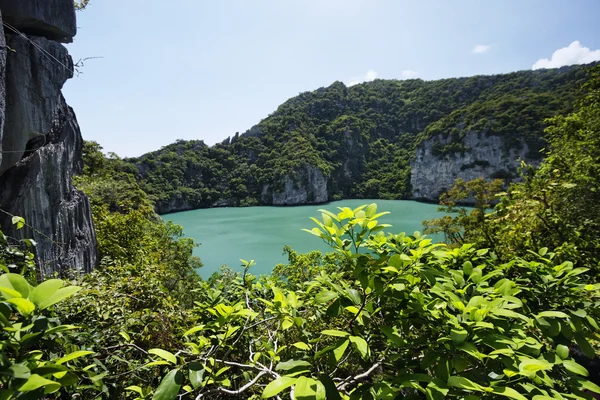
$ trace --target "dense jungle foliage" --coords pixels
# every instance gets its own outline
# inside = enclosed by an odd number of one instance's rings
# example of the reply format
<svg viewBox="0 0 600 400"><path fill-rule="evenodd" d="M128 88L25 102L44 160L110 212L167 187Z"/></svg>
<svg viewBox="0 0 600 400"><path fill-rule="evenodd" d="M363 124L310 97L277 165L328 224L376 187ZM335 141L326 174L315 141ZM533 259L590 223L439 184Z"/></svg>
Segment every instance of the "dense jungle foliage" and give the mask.
<svg viewBox="0 0 600 400"><path fill-rule="evenodd" d="M547 120L548 154L537 170L524 164L524 181L496 195L497 182L460 182L442 199L444 207L456 213L427 223L427 230L447 233L448 244L435 243L420 234L394 233L377 221L383 214L374 203L353 209L324 210L307 232L330 244L333 253L298 254L288 247L289 264L276 266L271 276L253 276L251 261L242 261L243 273L227 269L203 281L193 271L201 264L191 256L193 241L182 237L180 228L163 222L152 212L152 204L128 171L129 165L115 157L106 158L95 143L86 144L84 173L77 183L91 198L102 262L90 275L58 278L36 276L32 240L18 241L0 233L0 350L0 399L72 398L141 399L266 398L321 399L589 399L600 392L600 371L598 367L600 300L600 72L597 68L574 112ZM477 206L471 211L456 206L466 198L475 199ZM27 222L16 216L13 222L20 228Z"/></svg>
<svg viewBox="0 0 600 400"><path fill-rule="evenodd" d="M134 166L142 188L155 203L157 212L223 205L269 204L273 201L268 194L282 190L286 175L300 187L307 186L308 168L318 169L328 183L327 199L362 198L400 199L410 197L410 165L416 145L424 138L435 137L436 155L440 157L448 153L469 151L462 142L463 136L472 130L489 135L503 135L507 150L519 146L523 139L529 146L529 160L540 159L539 150L544 147L543 133L545 118L570 112L590 66L574 66L551 70L524 71L501 75L424 81L419 79L407 80L378 80L349 87L338 81L328 87L304 93L285 102L272 114L243 134L238 134L210 148L201 141L178 141L159 150L127 161ZM443 145L438 141L449 136L451 140Z"/></svg>

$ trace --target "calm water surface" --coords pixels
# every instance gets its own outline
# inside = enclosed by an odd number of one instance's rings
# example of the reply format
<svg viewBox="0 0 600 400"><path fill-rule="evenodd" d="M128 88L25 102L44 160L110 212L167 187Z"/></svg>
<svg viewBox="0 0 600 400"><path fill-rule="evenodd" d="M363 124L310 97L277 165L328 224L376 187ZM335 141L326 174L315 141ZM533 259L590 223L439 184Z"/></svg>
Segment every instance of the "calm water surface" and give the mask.
<svg viewBox="0 0 600 400"><path fill-rule="evenodd" d="M311 229L316 225L308 218L312 216L320 218L319 208L337 212L337 207L347 206L353 208L374 202L378 203L378 212L387 211L392 213L381 218L379 222L393 225L387 230L395 233L421 231L423 220L434 218L441 216L437 211L437 205L411 201L389 200L370 200L360 199L334 202L325 205L286 207L251 207L202 209L163 215L163 219L172 221L182 226L186 235L193 238L202 245L194 250L194 254L202 259L204 266L198 271L201 276L206 278L226 264L235 269L240 269L240 259L255 260L256 265L253 269L253 274L268 274L276 264L287 262L286 257L282 253L283 246L288 245L300 252L308 252L315 249L327 251L328 247L318 238L300 229L305 228Z"/></svg>

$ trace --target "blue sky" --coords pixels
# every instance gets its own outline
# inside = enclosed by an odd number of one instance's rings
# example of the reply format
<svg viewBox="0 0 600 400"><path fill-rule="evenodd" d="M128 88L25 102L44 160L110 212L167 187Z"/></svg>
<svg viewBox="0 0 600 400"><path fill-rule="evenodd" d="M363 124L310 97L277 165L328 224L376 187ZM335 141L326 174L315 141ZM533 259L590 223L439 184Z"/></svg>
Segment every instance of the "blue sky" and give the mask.
<svg viewBox="0 0 600 400"><path fill-rule="evenodd" d="M157 149L178 139L202 139L208 144L219 142L238 131L243 132L275 110L279 104L301 92L329 85L337 80L350 84L375 78L390 79L420 78L425 80L481 74L494 74L541 67L551 67L600 59L600 0L510 0L494 1L472 0L230 0L91 0L90 6L78 15L78 35L68 47L75 61L90 57L103 57L87 60L78 68L81 73L65 85L65 96L77 115L85 139L98 141L105 149L123 156L135 156Z"/></svg>

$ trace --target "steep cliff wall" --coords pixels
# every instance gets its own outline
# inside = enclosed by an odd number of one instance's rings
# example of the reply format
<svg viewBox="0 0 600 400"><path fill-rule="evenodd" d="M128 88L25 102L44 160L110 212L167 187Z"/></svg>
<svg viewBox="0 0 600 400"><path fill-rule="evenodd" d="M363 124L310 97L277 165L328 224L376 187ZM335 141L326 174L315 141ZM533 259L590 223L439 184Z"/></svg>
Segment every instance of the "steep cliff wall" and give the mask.
<svg viewBox="0 0 600 400"><path fill-rule="evenodd" d="M66 103L61 93L62 85L73 75L73 64L66 48L58 42L70 42L75 33L75 13L72 0L47 0L43 2L32 0L0 0L0 8L4 22L4 34L0 42L6 41L0 60L1 81L6 87L0 86L0 135L2 156L0 160L0 225L3 231L15 239L32 238L38 243L36 248L40 273L45 274L72 269L89 272L96 262L95 238L88 199L72 185L72 176L82 169L81 153L82 137L73 111ZM23 216L29 226L17 231L11 224L12 215Z"/></svg>
<svg viewBox="0 0 600 400"><path fill-rule="evenodd" d="M472 180L481 177L488 179L502 178L511 181L519 177L517 170L522 159L530 163L537 161L529 157L530 150L528 144L522 140L509 146L505 141L504 137L495 135L488 135L478 132L469 132L458 143L459 151L451 151L439 154L435 148L442 148L450 144L453 139L448 136L437 135L424 141L417 147L415 159L411 163L411 182L412 198L424 200L437 201L440 194L451 188L456 179Z"/></svg>
<svg viewBox="0 0 600 400"><path fill-rule="evenodd" d="M328 190L327 179L319 168L308 164L305 168L298 170L292 177L289 173L282 178L277 187L273 185L264 185L262 192L262 200L264 204L283 205L316 204L323 203L328 201Z"/></svg>

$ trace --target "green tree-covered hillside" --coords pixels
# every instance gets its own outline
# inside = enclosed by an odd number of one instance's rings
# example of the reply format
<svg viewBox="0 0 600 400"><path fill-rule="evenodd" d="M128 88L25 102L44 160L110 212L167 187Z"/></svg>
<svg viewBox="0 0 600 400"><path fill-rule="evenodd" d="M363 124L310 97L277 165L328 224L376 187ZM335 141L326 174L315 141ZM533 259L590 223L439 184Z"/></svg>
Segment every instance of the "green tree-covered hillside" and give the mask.
<svg viewBox="0 0 600 400"><path fill-rule="evenodd" d="M479 76L432 81L414 80L378 80L349 87L338 81L328 87L301 94L285 102L272 114L243 134L231 137L211 148L200 141L178 141L159 150L127 161L135 165L142 187L154 202L159 213L187 209L222 205L285 204L315 203L342 198L376 198L397 199L410 197L410 162L414 157L415 148L423 139L436 135L451 138L450 143L438 149L436 156L468 150L461 145L461 139L467 132L476 131L486 135L500 135L509 149L523 139L530 145L529 160L536 160L543 145L544 118L570 112L581 84L586 78L589 66L575 66L551 70L525 71L493 76Z"/></svg>

